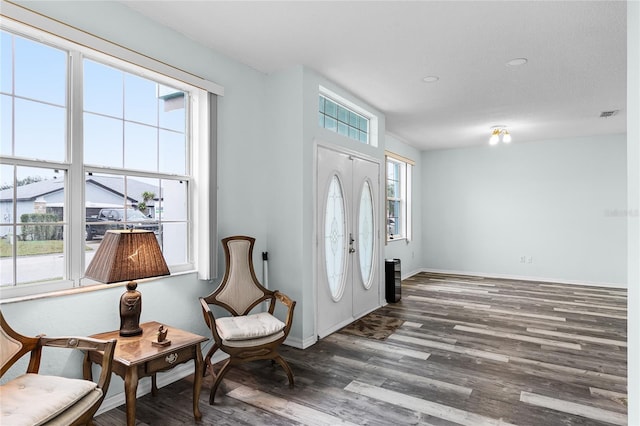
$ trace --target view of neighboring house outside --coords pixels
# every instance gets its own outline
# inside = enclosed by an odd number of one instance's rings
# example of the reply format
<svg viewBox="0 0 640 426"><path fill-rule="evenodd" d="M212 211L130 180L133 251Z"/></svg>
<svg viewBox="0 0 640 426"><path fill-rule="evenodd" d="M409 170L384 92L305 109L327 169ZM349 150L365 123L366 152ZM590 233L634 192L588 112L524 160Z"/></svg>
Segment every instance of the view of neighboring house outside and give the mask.
<svg viewBox="0 0 640 426"><path fill-rule="evenodd" d="M101 209L112 208L136 208L144 202L144 215L156 220L156 209L155 204L158 198L144 201L143 194L159 194L159 188L131 178L127 178L127 190L125 195L124 182L123 177L87 176L85 190L86 204L86 215L88 219L97 217ZM43 180L16 187L16 222L21 224L23 216L34 213L55 215L57 221L63 222L64 190L64 183L60 179ZM3 223L13 223L13 188L8 188L0 191L0 213L3 219ZM18 235L13 236L10 227L0 227L0 238L6 238L10 235L17 239L30 239L25 229L24 225Z"/></svg>

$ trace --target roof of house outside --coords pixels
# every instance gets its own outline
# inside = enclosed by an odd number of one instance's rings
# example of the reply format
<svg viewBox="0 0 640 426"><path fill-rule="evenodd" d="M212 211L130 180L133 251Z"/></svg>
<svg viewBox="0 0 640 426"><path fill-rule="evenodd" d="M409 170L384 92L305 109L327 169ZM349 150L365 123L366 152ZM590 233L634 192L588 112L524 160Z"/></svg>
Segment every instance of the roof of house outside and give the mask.
<svg viewBox="0 0 640 426"><path fill-rule="evenodd" d="M17 201L27 201L34 200L39 197L59 191L63 189L64 183L62 179L53 179L51 180L44 180L17 187ZM158 200L159 189L157 186L148 184L131 178L127 178L128 199L134 203L142 200L142 194L145 192L152 192L156 195L155 199ZM116 194L124 195L124 179L120 177L92 176L86 176L86 182L100 186ZM5 201L11 201L13 198L13 187L0 191L0 202ZM87 200L87 202L92 202L95 200ZM153 205L151 201L148 205Z"/></svg>

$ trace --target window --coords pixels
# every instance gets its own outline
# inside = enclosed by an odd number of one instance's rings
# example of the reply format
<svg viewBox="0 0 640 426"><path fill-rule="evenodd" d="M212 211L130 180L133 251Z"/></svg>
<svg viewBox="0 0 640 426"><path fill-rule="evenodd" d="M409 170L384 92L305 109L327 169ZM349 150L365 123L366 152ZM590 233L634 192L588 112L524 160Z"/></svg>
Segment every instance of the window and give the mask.
<svg viewBox="0 0 640 426"><path fill-rule="evenodd" d="M0 84L1 118L0 147L0 250L2 298L39 293L91 284L83 275L105 232L110 229L138 228L152 230L156 235L171 271L194 270L194 214L192 189L197 178L191 159L197 149L192 139L197 132L198 100L204 92L181 82L34 30L10 28L1 30L1 63Z"/></svg>
<svg viewBox="0 0 640 426"><path fill-rule="evenodd" d="M387 201L386 210L387 240L405 239L410 240L411 236L411 176L413 161L407 159L397 155L387 152L386 155L386 197Z"/></svg>
<svg viewBox="0 0 640 426"><path fill-rule="evenodd" d="M318 109L318 123L319 127L329 130L356 141L373 146L377 146L377 131L378 121L376 116L358 105L344 98L324 87L319 86Z"/></svg>
<svg viewBox="0 0 640 426"><path fill-rule="evenodd" d="M322 95L319 95L319 126L338 133L342 135L363 143L369 144L369 119L368 119Z"/></svg>

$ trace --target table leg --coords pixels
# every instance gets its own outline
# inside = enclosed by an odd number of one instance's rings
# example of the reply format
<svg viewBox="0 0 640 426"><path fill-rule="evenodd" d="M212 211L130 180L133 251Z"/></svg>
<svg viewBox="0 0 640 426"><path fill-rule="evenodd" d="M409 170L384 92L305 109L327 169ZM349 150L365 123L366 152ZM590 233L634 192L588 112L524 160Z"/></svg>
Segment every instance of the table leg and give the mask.
<svg viewBox="0 0 640 426"><path fill-rule="evenodd" d="M199 407L199 399L201 387L203 366L203 361L200 343L198 343L195 348L196 354L196 359L194 360L195 368L194 382L193 397L193 408L194 416L197 421L201 420L202 416Z"/></svg>
<svg viewBox="0 0 640 426"><path fill-rule="evenodd" d="M125 376L125 385L126 407L127 426L135 426L136 418L136 395L138 383L138 373L136 365L131 367L127 368Z"/></svg>
<svg viewBox="0 0 640 426"><path fill-rule="evenodd" d="M154 373L151 378L152 384L151 393L152 391L152 396L155 397L157 396L158 392L157 384L156 373Z"/></svg>

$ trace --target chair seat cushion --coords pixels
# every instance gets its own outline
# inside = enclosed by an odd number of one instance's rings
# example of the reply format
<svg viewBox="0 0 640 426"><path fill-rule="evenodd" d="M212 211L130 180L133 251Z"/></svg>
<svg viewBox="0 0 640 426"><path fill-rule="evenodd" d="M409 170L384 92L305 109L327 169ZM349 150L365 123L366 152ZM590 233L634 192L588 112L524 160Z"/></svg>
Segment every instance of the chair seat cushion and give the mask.
<svg viewBox="0 0 640 426"><path fill-rule="evenodd" d="M91 381L36 374L24 374L0 386L0 405L2 413L0 423L14 426L23 425L41 425L52 419L72 406L96 388L97 384Z"/></svg>
<svg viewBox="0 0 640 426"><path fill-rule="evenodd" d="M220 336L223 340L240 340L255 339L273 335L284 329L285 324L274 316L266 312L254 314L243 316L234 316L215 319L217 331Z"/></svg>

